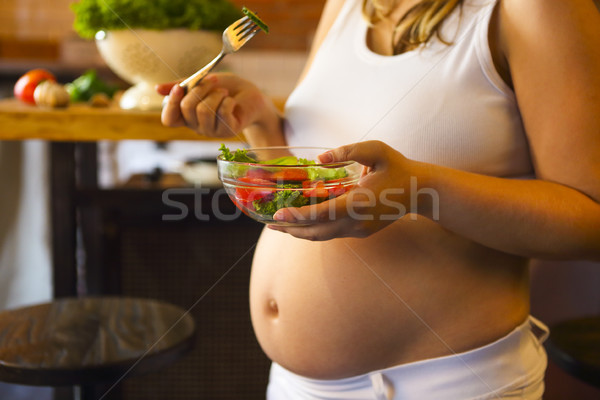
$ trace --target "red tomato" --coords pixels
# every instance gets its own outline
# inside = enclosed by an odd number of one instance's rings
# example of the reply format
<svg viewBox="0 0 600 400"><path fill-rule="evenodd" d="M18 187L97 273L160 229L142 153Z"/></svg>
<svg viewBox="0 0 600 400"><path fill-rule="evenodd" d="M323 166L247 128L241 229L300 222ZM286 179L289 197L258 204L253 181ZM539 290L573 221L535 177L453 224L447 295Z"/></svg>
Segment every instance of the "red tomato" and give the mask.
<svg viewBox="0 0 600 400"><path fill-rule="evenodd" d="M347 191L347 187L345 187L340 183L337 184L337 185L328 189L329 192L331 197L334 198L339 196L343 194Z"/></svg>
<svg viewBox="0 0 600 400"><path fill-rule="evenodd" d="M259 169L250 169L245 173L245 177L243 178L261 179L265 179L266 180L271 178L271 174L270 172L263 169L257 168Z"/></svg>
<svg viewBox="0 0 600 400"><path fill-rule="evenodd" d="M252 208L252 202L256 200L261 200L273 194L276 188L260 187L255 188L253 187L243 187L238 189L237 187L235 196L238 201L245 207ZM238 179L239 181L248 183L252 185L269 186L273 185L271 181L259 178L243 177Z"/></svg>
<svg viewBox="0 0 600 400"><path fill-rule="evenodd" d="M325 198L329 197L329 192L325 185L323 181L309 182L311 181L303 181L303 194L305 197L318 198Z"/></svg>
<svg viewBox="0 0 600 400"><path fill-rule="evenodd" d="M250 215L247 210L249 208L251 208L252 204L243 203L236 198L234 198L232 199L234 203L245 215L250 216Z"/></svg>
<svg viewBox="0 0 600 400"><path fill-rule="evenodd" d="M325 187L325 183L322 181L305 181L302 183L303 187L303 194L305 197L326 198L326 197L333 198L337 197L346 192L350 188L341 184L341 182L344 179L328 180L326 184L336 183L337 181L337 185L333 186Z"/></svg>
<svg viewBox="0 0 600 400"><path fill-rule="evenodd" d="M308 178L308 174L306 170L298 168L285 168L281 170L276 172L271 175L271 179L275 181L304 181Z"/></svg>
<svg viewBox="0 0 600 400"><path fill-rule="evenodd" d="M45 80L57 81L56 80L55 76L49 71L42 69L34 69L21 76L14 86L14 93L15 97L26 103L35 104L34 97L34 91L38 84Z"/></svg>

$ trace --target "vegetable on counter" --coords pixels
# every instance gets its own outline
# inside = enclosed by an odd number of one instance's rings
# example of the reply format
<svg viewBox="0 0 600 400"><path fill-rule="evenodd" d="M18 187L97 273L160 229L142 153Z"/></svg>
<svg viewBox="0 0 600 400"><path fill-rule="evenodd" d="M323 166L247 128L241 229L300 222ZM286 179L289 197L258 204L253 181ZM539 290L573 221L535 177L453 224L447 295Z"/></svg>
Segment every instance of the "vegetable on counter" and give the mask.
<svg viewBox="0 0 600 400"><path fill-rule="evenodd" d="M107 83L99 77L96 70L90 69L72 82L67 84L66 88L70 96L70 100L73 102L86 102L92 100L96 95L101 94L106 95L110 100L118 90L118 87L111 85Z"/></svg>
<svg viewBox="0 0 600 400"><path fill-rule="evenodd" d="M51 80L46 80L42 82L35 88L34 95L35 104L39 106L43 106L55 108L68 106L69 102L69 95L64 86L63 85Z"/></svg>
<svg viewBox="0 0 600 400"><path fill-rule="evenodd" d="M17 99L29 104L56 108L68 106L70 102L89 102L91 106L98 107L105 107L110 104L110 100L119 88L107 83L100 78L95 70L89 70L72 82L65 85L58 83L54 74L47 70L41 69L32 69L19 78L14 87L14 94Z"/></svg>
<svg viewBox="0 0 600 400"><path fill-rule="evenodd" d="M44 69L34 69L27 72L18 79L14 87L14 96L18 99L29 104L36 104L34 97L34 93L37 86L44 81L51 81L56 82L56 77L50 72Z"/></svg>

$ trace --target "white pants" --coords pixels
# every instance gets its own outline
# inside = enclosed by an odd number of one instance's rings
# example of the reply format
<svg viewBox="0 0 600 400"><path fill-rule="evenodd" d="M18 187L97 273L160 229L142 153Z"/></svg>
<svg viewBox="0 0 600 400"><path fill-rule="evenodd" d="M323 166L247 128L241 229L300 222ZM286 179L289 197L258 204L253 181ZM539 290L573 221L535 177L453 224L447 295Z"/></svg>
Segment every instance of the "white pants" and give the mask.
<svg viewBox="0 0 600 400"><path fill-rule="evenodd" d="M306 378L295 374L274 363L271 368L270 380L267 392L267 400L439 400L528 399L541 400L544 389L544 376L547 363L546 353L541 344L548 334L547 327L530 316L529 319L506 336L488 345L463 353L405 364L353 377L336 380L319 380Z"/></svg>

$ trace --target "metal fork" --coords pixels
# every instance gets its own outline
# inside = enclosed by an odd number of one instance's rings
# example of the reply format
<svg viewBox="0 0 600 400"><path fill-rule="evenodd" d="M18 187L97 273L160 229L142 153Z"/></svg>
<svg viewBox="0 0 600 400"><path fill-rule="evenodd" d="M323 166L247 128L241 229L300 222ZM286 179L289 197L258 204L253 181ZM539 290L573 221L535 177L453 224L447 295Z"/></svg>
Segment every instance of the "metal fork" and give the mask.
<svg viewBox="0 0 600 400"><path fill-rule="evenodd" d="M210 62L204 67L180 83L178 84L188 92L200 82L226 55L237 51L255 35L261 28L246 16L236 21L225 29L222 36L223 44L221 52Z"/></svg>

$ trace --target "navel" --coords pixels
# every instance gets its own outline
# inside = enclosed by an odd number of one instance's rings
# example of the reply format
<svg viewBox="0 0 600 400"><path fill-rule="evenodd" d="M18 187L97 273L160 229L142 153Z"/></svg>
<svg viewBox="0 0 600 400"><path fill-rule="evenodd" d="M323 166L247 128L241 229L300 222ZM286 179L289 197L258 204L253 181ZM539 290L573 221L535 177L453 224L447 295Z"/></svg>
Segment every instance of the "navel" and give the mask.
<svg viewBox="0 0 600 400"><path fill-rule="evenodd" d="M279 312L278 307L278 305L275 299L269 299L267 303L267 313L272 317L277 317Z"/></svg>

